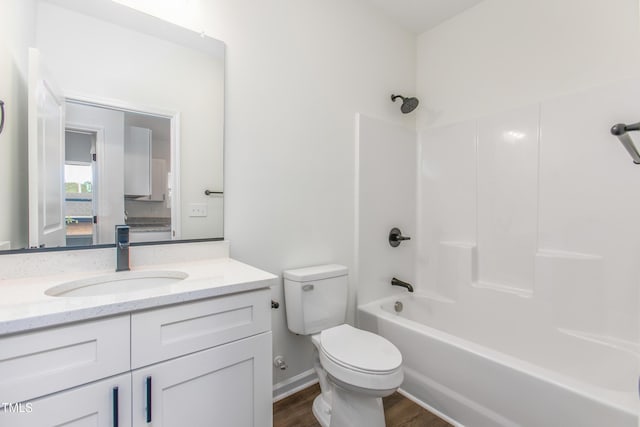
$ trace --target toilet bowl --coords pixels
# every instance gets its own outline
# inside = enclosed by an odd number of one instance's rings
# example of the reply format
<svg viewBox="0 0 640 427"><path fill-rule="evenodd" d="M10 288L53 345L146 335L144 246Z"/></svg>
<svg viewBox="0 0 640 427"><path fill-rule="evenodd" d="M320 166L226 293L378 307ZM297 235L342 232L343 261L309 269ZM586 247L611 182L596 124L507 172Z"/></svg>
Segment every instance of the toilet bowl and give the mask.
<svg viewBox="0 0 640 427"><path fill-rule="evenodd" d="M288 328L295 333L310 336L315 349L315 361L314 368L319 378L321 393L313 402L313 414L323 427L343 427L352 426L385 427L384 414L381 398L391 394L399 387L403 380L402 357L399 351L391 342L380 336L345 324L348 276L346 267L335 265L325 265L301 269L285 271L285 297Z"/></svg>

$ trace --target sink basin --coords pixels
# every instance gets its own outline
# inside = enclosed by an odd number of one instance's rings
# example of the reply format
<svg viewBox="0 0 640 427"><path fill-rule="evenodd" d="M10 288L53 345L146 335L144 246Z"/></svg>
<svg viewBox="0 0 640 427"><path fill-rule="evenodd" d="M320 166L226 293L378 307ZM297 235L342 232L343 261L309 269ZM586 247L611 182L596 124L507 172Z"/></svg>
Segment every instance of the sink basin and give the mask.
<svg viewBox="0 0 640 427"><path fill-rule="evenodd" d="M131 292L156 288L177 283L187 278L188 274L178 271L128 271L104 275L68 282L52 287L45 291L46 295L58 297L71 297L94 296Z"/></svg>

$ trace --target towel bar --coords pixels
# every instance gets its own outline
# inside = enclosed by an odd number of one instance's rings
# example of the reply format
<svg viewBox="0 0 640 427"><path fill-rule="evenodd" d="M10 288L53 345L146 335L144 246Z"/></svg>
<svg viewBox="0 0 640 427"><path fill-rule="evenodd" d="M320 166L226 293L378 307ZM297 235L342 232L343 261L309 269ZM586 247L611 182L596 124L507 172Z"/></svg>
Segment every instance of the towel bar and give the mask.
<svg viewBox="0 0 640 427"><path fill-rule="evenodd" d="M611 129L611 133L617 137L632 158L635 164L640 164L640 154L637 149L633 141L627 132L632 131L636 131L640 130L640 122L629 125L626 125L621 123L614 125Z"/></svg>

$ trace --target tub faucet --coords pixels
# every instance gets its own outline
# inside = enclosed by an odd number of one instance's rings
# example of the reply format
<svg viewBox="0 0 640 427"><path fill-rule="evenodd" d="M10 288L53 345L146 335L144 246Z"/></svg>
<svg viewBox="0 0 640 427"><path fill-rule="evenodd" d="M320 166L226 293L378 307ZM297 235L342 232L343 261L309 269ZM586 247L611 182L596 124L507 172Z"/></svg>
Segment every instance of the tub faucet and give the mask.
<svg viewBox="0 0 640 427"><path fill-rule="evenodd" d="M400 280L394 277L393 279L392 277L391 284L393 286L398 286L406 288L408 291L409 292L414 292L414 289L412 285L406 282Z"/></svg>
<svg viewBox="0 0 640 427"><path fill-rule="evenodd" d="M126 271L130 270L129 261L129 248L130 244L129 237L130 227L126 225L116 225L115 228L116 257L116 271Z"/></svg>

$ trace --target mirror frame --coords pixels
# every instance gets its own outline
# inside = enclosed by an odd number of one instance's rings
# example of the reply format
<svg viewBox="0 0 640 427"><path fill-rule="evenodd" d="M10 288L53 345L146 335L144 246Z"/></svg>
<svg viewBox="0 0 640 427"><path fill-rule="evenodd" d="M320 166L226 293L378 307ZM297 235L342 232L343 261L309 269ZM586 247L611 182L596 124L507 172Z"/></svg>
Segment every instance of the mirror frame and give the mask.
<svg viewBox="0 0 640 427"><path fill-rule="evenodd" d="M47 252L55 252L68 251L85 250L111 248L115 248L117 244L100 244L88 246L51 247L47 248L29 248L4 250L0 251L0 256L4 255L19 254L25 254ZM213 238L189 239L160 241L138 242L130 243L130 247L164 245L174 244L195 243L201 242L224 241L225 237L217 237Z"/></svg>

